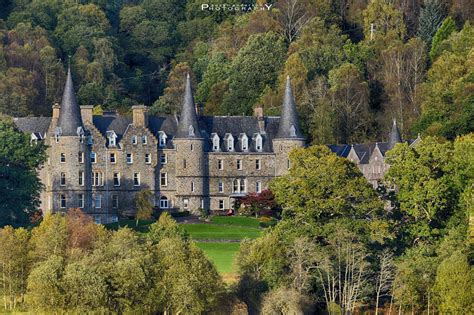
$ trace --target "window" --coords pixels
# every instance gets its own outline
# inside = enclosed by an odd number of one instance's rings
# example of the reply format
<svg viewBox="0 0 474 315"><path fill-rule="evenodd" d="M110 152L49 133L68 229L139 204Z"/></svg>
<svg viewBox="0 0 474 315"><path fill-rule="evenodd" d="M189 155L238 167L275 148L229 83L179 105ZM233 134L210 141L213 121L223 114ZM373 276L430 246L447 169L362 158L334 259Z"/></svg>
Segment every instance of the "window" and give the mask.
<svg viewBox="0 0 474 315"><path fill-rule="evenodd" d="M112 195L112 208L118 208L119 206L119 200L118 195Z"/></svg>
<svg viewBox="0 0 474 315"><path fill-rule="evenodd" d="M111 222L118 222L118 216L116 215L112 215L111 218Z"/></svg>
<svg viewBox="0 0 474 315"><path fill-rule="evenodd" d="M135 145L137 144L137 136L132 136L132 144Z"/></svg>
<svg viewBox="0 0 474 315"><path fill-rule="evenodd" d="M114 153L110 153L110 163L115 164L116 162L116 154Z"/></svg>
<svg viewBox="0 0 474 315"><path fill-rule="evenodd" d="M246 183L245 179L234 179L233 182L233 192L236 193L242 193L246 192Z"/></svg>
<svg viewBox="0 0 474 315"><path fill-rule="evenodd" d="M147 143L147 135L142 135L142 144L146 145Z"/></svg>
<svg viewBox="0 0 474 315"><path fill-rule="evenodd" d="M214 152L219 151L220 147L219 143L220 141L219 136L216 134L214 134L212 138L213 148L213 150Z"/></svg>
<svg viewBox="0 0 474 315"><path fill-rule="evenodd" d="M224 165L223 160L219 159L218 162L218 168L219 170L223 170L224 169Z"/></svg>
<svg viewBox="0 0 474 315"><path fill-rule="evenodd" d="M241 159L237 159L237 168L238 170L242 170L242 160Z"/></svg>
<svg viewBox="0 0 474 315"><path fill-rule="evenodd" d="M218 191L219 193L223 193L224 191L224 185L222 181L219 181L218 186Z"/></svg>
<svg viewBox="0 0 474 315"><path fill-rule="evenodd" d="M150 153L146 153L145 156L145 163L147 164L151 164L151 155Z"/></svg>
<svg viewBox="0 0 474 315"><path fill-rule="evenodd" d="M261 161L262 160L258 159L254 162L256 162L256 170L261 170Z"/></svg>
<svg viewBox="0 0 474 315"><path fill-rule="evenodd" d="M94 222L97 224L101 224L102 220L101 221L101 217L100 215L96 215L95 217L94 215Z"/></svg>
<svg viewBox="0 0 474 315"><path fill-rule="evenodd" d="M191 183L191 192L195 192L195 184L193 180Z"/></svg>
<svg viewBox="0 0 474 315"><path fill-rule="evenodd" d="M260 134L258 134L255 139L255 148L257 152L261 152L263 147L262 140L262 138Z"/></svg>
<svg viewBox="0 0 474 315"><path fill-rule="evenodd" d="M60 173L60 184L61 186L65 186L66 184L66 178L65 173L61 172L63 173Z"/></svg>
<svg viewBox="0 0 474 315"><path fill-rule="evenodd" d="M82 209L83 207L84 209L85 201L85 195L83 194L79 194L78 197L78 207Z"/></svg>
<svg viewBox="0 0 474 315"><path fill-rule="evenodd" d="M192 143L190 146L190 150L193 151L194 149L194 147Z"/></svg>
<svg viewBox="0 0 474 315"><path fill-rule="evenodd" d="M167 184L167 173L161 173L160 176L160 184L163 188L163 186L167 186L168 182Z"/></svg>
<svg viewBox="0 0 474 315"><path fill-rule="evenodd" d="M134 173L133 180L134 186L140 186L140 173Z"/></svg>
<svg viewBox="0 0 474 315"><path fill-rule="evenodd" d="M93 137L91 134L88 138L88 145L92 145L94 141L93 142Z"/></svg>
<svg viewBox="0 0 474 315"><path fill-rule="evenodd" d="M159 147L163 147L162 148L166 146L166 142L167 136L163 131L160 131L159 134Z"/></svg>
<svg viewBox="0 0 474 315"><path fill-rule="evenodd" d="M186 163L186 159L183 159L183 169L186 169L187 165Z"/></svg>
<svg viewBox="0 0 474 315"><path fill-rule="evenodd" d="M78 180L79 186L84 186L84 174L86 174L82 171L79 171L78 174Z"/></svg>
<svg viewBox="0 0 474 315"><path fill-rule="evenodd" d="M93 179L92 186L103 186L104 182L103 177L103 173L101 172L93 172Z"/></svg>
<svg viewBox="0 0 474 315"><path fill-rule="evenodd" d="M133 162L133 154L131 153L127 153L126 156L127 164L132 164Z"/></svg>
<svg viewBox="0 0 474 315"><path fill-rule="evenodd" d="M108 138L109 147L110 146L116 146L116 138L115 133L114 135L110 135Z"/></svg>
<svg viewBox="0 0 474 315"><path fill-rule="evenodd" d="M227 137L227 151L234 151L234 139L232 135L230 133Z"/></svg>
<svg viewBox="0 0 474 315"><path fill-rule="evenodd" d="M78 163L83 164L84 162L84 152L78 152Z"/></svg>
<svg viewBox="0 0 474 315"><path fill-rule="evenodd" d="M66 196L64 194L60 194L60 208L66 208Z"/></svg>
<svg viewBox="0 0 474 315"><path fill-rule="evenodd" d="M113 174L113 185L116 186L120 186L120 177L121 179L120 173L116 172L114 173Z"/></svg>
<svg viewBox="0 0 474 315"><path fill-rule="evenodd" d="M163 196L160 199L160 208L165 209L169 207L169 205L167 197Z"/></svg>
<svg viewBox="0 0 474 315"><path fill-rule="evenodd" d="M224 200L220 199L219 202L219 210L224 210L225 206L224 205Z"/></svg>
<svg viewBox="0 0 474 315"><path fill-rule="evenodd" d="M287 167L289 170L291 166L291 162L289 158L287 161Z"/></svg>
<svg viewBox="0 0 474 315"><path fill-rule="evenodd" d="M167 155L165 154L160 154L160 163L163 165L167 164Z"/></svg>
<svg viewBox="0 0 474 315"><path fill-rule="evenodd" d="M248 138L244 133L241 139L241 147L242 151L248 151Z"/></svg>
<svg viewBox="0 0 474 315"><path fill-rule="evenodd" d="M98 209L102 207L101 206L102 196L100 195L95 195L94 198L94 208Z"/></svg>
<svg viewBox="0 0 474 315"><path fill-rule="evenodd" d="M65 163L66 162L66 158L65 153L60 153L60 163Z"/></svg>
<svg viewBox="0 0 474 315"><path fill-rule="evenodd" d="M261 192L261 182L257 181L256 184L256 192L259 193Z"/></svg>
<svg viewBox="0 0 474 315"><path fill-rule="evenodd" d="M96 163L96 154L95 152L91 152L90 155L91 164L92 163Z"/></svg>
<svg viewBox="0 0 474 315"><path fill-rule="evenodd" d="M186 210L189 206L189 200L188 199L184 199L183 202L183 206Z"/></svg>

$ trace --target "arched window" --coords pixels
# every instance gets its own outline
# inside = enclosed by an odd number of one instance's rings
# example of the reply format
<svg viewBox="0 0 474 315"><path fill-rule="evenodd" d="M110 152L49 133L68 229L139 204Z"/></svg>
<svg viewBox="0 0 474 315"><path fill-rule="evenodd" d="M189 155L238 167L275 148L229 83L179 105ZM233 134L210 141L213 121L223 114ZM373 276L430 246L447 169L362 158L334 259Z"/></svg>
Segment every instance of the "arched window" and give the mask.
<svg viewBox="0 0 474 315"><path fill-rule="evenodd" d="M257 152L261 152L263 148L263 144L262 137L260 134L256 134L258 135L255 138L255 149Z"/></svg>
<svg viewBox="0 0 474 315"><path fill-rule="evenodd" d="M218 135L216 134L214 134L212 138L212 145L213 143L212 147L214 152L219 151L220 149L220 139Z"/></svg>
<svg viewBox="0 0 474 315"><path fill-rule="evenodd" d="M246 186L245 179L240 179L240 192L242 193L246 191Z"/></svg>
<svg viewBox="0 0 474 315"><path fill-rule="evenodd" d="M230 136L229 138L228 136L227 143L227 150L229 151L233 151L234 149L234 140L232 136Z"/></svg>
<svg viewBox="0 0 474 315"><path fill-rule="evenodd" d="M160 199L160 208L165 209L169 207L169 205L168 198L164 196L163 195Z"/></svg>

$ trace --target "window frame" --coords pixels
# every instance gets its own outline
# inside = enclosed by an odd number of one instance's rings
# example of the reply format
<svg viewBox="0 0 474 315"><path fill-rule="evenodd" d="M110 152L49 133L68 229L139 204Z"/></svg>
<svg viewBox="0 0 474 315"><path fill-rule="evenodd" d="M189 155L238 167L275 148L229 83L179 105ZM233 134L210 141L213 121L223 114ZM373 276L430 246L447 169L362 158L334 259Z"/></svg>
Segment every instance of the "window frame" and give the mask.
<svg viewBox="0 0 474 315"><path fill-rule="evenodd" d="M138 187L141 186L141 179L140 172L134 172L133 175L133 185L134 187Z"/></svg>

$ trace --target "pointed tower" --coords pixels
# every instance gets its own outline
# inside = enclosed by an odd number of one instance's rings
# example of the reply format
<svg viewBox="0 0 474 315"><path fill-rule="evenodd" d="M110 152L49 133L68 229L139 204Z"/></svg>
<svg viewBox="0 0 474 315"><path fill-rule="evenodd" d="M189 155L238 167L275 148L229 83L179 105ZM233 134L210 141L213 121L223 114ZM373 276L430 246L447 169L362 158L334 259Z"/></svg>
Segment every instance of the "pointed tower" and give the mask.
<svg viewBox="0 0 474 315"><path fill-rule="evenodd" d="M83 124L79 107L76 100L70 67L68 67L67 77L60 108L59 114L59 118L57 127L61 128L61 136L77 136L79 128L83 128Z"/></svg>
<svg viewBox="0 0 474 315"><path fill-rule="evenodd" d="M391 130L389 135L388 148L388 149L392 149L397 143L401 143L402 141L401 135L396 122L396 119L393 119L393 122Z"/></svg>
<svg viewBox="0 0 474 315"><path fill-rule="evenodd" d="M300 127L294 98L291 86L290 76L287 76L286 83L285 92L282 106L278 132L276 138L273 139L273 150L275 154L276 161L275 166L277 176L281 176L287 173L290 166L289 154L292 149L305 146L305 140Z"/></svg>
<svg viewBox="0 0 474 315"><path fill-rule="evenodd" d="M205 160L205 140L201 135L192 92L191 80L188 73L186 80L186 84L185 91L177 133L173 140L176 150L176 206L183 210L187 210L193 213L199 213L199 208L203 207L208 208L207 191L208 187L207 182L207 164Z"/></svg>
<svg viewBox="0 0 474 315"><path fill-rule="evenodd" d="M49 200L48 205L46 210L51 210L54 212L64 212L71 208L80 208L86 212L90 212L91 200L91 180L90 149L87 143L85 132L80 110L76 100L70 67L68 69L67 76L57 122L53 120L56 125L52 127L49 139L49 156L48 165L46 166L49 177L45 186ZM56 112L58 108L56 104Z"/></svg>

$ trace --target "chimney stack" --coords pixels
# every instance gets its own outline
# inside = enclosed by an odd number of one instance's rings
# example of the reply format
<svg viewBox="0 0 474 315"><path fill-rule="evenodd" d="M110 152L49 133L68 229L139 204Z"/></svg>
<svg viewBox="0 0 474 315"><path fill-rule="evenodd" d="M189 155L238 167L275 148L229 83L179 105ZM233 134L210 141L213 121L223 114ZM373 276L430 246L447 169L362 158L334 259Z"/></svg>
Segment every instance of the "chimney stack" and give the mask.
<svg viewBox="0 0 474 315"><path fill-rule="evenodd" d="M147 127L148 122L147 115L147 107L143 105L134 105L133 107L132 105L133 117L133 124L137 127Z"/></svg>
<svg viewBox="0 0 474 315"><path fill-rule="evenodd" d="M82 105L80 108L81 112L81 116L84 123L90 123L90 125L93 121L93 105Z"/></svg>
<svg viewBox="0 0 474 315"><path fill-rule="evenodd" d="M59 119L60 107L59 103L55 103L52 108L53 108L52 118L55 119Z"/></svg>
<svg viewBox="0 0 474 315"><path fill-rule="evenodd" d="M258 124L260 132L261 134L265 133L265 124L263 107L259 105L258 106L254 108L254 112L253 113L255 117L257 117Z"/></svg>

